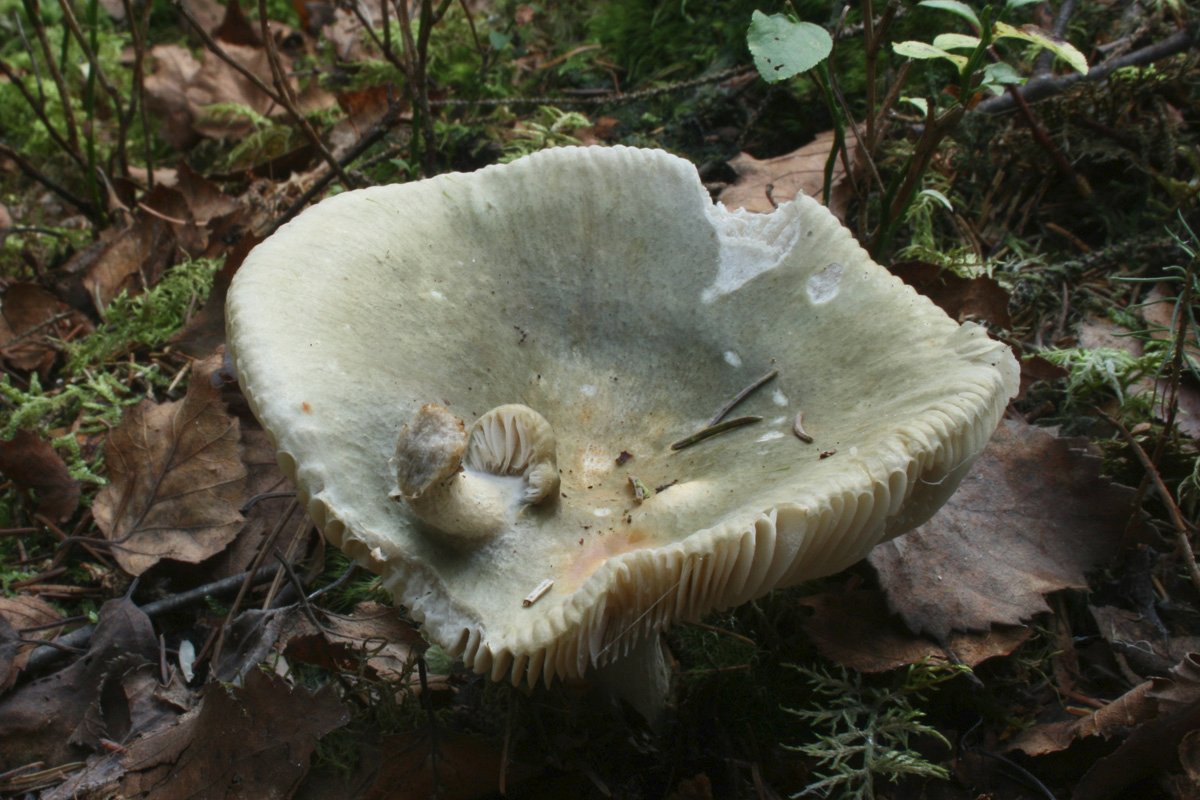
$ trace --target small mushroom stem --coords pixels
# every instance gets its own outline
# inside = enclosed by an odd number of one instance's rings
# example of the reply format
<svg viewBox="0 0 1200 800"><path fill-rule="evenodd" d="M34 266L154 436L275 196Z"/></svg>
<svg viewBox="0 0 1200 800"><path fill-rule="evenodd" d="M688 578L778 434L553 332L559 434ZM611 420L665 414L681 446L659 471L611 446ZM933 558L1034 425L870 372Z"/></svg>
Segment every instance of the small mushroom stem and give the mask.
<svg viewBox="0 0 1200 800"><path fill-rule="evenodd" d="M416 516L436 530L448 536L470 542L489 539L501 532L508 522L512 503L506 488L496 481L464 471L452 475L416 498L406 498L409 507Z"/></svg>

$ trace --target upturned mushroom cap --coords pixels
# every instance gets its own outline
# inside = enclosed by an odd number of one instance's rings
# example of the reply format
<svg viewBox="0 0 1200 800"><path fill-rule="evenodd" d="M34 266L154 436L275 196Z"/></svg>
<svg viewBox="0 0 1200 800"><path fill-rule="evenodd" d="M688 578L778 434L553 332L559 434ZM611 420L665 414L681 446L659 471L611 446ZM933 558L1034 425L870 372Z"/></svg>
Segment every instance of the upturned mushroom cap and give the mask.
<svg viewBox="0 0 1200 800"><path fill-rule="evenodd" d="M925 521L950 495L990 436L1018 383L1013 355L974 324L959 325L873 262L825 208L803 196L765 216L714 207L691 164L662 152L622 148L564 148L540 153L505 166L340 194L307 211L258 247L240 268L227 298L229 341L245 394L269 433L311 516L333 542L378 574L435 640L480 673L531 682L581 674L668 625L846 567L877 543ZM413 506L478 470L502 514L464 537L443 503L430 516ZM675 452L669 446L704 426L715 409L769 368L779 375L735 411L764 419ZM514 428L513 403L541 415ZM791 430L799 411L814 443L801 442ZM547 470L547 442L558 467Z"/></svg>

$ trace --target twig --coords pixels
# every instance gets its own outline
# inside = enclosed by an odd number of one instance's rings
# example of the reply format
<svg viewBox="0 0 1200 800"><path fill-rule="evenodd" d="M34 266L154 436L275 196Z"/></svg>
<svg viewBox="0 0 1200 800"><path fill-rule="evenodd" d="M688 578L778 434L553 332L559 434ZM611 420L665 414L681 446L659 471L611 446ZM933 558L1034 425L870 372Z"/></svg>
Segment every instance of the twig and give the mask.
<svg viewBox="0 0 1200 800"><path fill-rule="evenodd" d="M1082 196L1086 199L1091 199L1093 192L1086 179L1075 171L1070 163L1034 115L1029 105L1016 86L1010 85L1008 91L1034 139L1050 156L1061 174L1073 182Z"/></svg>
<svg viewBox="0 0 1200 800"><path fill-rule="evenodd" d="M274 577L279 568L275 566L266 566L255 572L242 573L207 584L140 606L140 610L151 618L176 611L203 601L207 598L223 596L246 583L256 585ZM95 629L95 625L87 625L70 632L51 642L46 643L31 652L26 667L26 672L40 669L66 653L84 648L90 641Z"/></svg>
<svg viewBox="0 0 1200 800"><path fill-rule="evenodd" d="M1059 76L1041 76L1033 78L1018 90L1023 98L1030 103L1061 93L1083 81L1094 82L1105 79L1115 70L1131 66L1141 66L1193 48L1197 43L1197 24L1193 24L1161 41L1119 57L1113 58L1091 67L1086 75L1075 73ZM992 114L1007 112L1014 108L1015 102L1009 93L981 102L973 109L973 113Z"/></svg>
<svg viewBox="0 0 1200 800"><path fill-rule="evenodd" d="M343 166L348 166L356 160L367 150L383 138L399 118L401 108L399 102L392 102L383 118L339 160ZM331 182L336 174L331 170L327 170L279 217L272 222L264 235L269 235L295 216Z"/></svg>
<svg viewBox="0 0 1200 800"><path fill-rule="evenodd" d="M352 188L356 185L344 171L310 122L298 108L297 99L290 84L288 76L280 59L270 27L269 13L265 0L258 0L261 34L276 88L283 107L293 121L347 188Z"/></svg>
<svg viewBox="0 0 1200 800"><path fill-rule="evenodd" d="M1173 496L1165 484L1155 464L1128 429L1119 420L1098 409L1098 413L1113 425L1131 447L1151 480L1166 508L1176 531L1176 543L1189 574L1193 586L1200 592L1200 572L1190 540L1190 528Z"/></svg>
<svg viewBox="0 0 1200 800"><path fill-rule="evenodd" d="M176 10L189 24L205 45L207 49L237 72L281 108L287 107L284 100L270 87L256 75L234 59L217 43L200 22L195 19L185 6L181 0L174 0L173 4Z"/></svg>
<svg viewBox="0 0 1200 800"><path fill-rule="evenodd" d="M38 0L24 0L26 14L34 28L47 68L58 91L65 122L67 138L79 164L84 163L79 148L78 129L66 84L46 32L42 14L38 6Z"/></svg>
<svg viewBox="0 0 1200 800"><path fill-rule="evenodd" d="M0 72L17 91L25 102L33 112L55 144L83 170L87 170L87 163L82 154L78 151L77 146L73 146L51 123L46 112L44 103L39 101L29 90L21 79L16 73L4 60L0 58ZM64 105L69 105L69 97L64 101Z"/></svg>
<svg viewBox="0 0 1200 800"><path fill-rule="evenodd" d="M778 376L779 371L775 369L768 372L758 378L752 383L743 389L729 401L718 410L708 422L708 426L714 426L718 423L734 408L755 391Z"/></svg>
<svg viewBox="0 0 1200 800"><path fill-rule="evenodd" d="M684 449L711 437L745 425L756 423L762 420L762 416L743 416L726 420L716 424L708 426L670 445L671 450L676 451Z"/></svg>

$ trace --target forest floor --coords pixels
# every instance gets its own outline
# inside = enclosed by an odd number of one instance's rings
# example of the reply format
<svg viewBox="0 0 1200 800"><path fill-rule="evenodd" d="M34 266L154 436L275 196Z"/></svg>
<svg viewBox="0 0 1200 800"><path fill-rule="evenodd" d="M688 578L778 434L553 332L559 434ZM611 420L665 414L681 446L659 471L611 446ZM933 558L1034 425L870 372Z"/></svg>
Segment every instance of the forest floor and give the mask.
<svg viewBox="0 0 1200 800"><path fill-rule="evenodd" d="M386 2L159 0L0 0L0 797L593 798L1200 798L1200 419L1200 329L1196 316L1200 178L1200 12L1187 1L1016 3L986 8L956 2L831 4L617 0L544 4L489 0ZM224 294L248 251L305 208L337 192L507 162L545 148L575 144L657 146L693 161L715 201L764 214L802 192L822 199L878 261L958 320L979 322L1021 358L1021 388L974 474L932 520L842 573L780 591L668 632L673 684L666 713L652 725L580 681L526 690L485 681L428 641L371 576L327 543L302 509L224 359ZM746 46L756 8L788 35ZM822 51L803 19L831 33L832 53ZM199 497L182 490L203 480L220 488Z"/></svg>

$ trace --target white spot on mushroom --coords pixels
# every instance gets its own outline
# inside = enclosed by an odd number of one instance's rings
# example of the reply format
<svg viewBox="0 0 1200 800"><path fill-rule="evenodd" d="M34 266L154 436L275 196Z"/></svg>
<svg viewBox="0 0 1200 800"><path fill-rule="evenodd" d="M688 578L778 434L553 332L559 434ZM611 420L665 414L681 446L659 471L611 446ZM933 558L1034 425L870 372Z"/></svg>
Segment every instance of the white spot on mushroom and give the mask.
<svg viewBox="0 0 1200 800"><path fill-rule="evenodd" d="M837 296L842 278L845 272L845 268L842 264L834 262L819 272L811 276L806 283L806 291L811 302L818 305L828 302Z"/></svg>
<svg viewBox="0 0 1200 800"><path fill-rule="evenodd" d="M378 562L382 562L386 561L386 557L380 547L376 546L370 550L370 555L372 559Z"/></svg>
<svg viewBox="0 0 1200 800"><path fill-rule="evenodd" d="M770 424L775 425L784 424L787 420L787 416L780 416L773 418L770 422Z"/></svg>
<svg viewBox="0 0 1200 800"><path fill-rule="evenodd" d="M433 290L429 292L430 297L436 300L443 301L445 300L445 295L441 291Z"/></svg>
<svg viewBox="0 0 1200 800"><path fill-rule="evenodd" d="M612 510L608 508L597 508L593 510L593 514L597 517L602 518L610 516Z"/></svg>
<svg viewBox="0 0 1200 800"><path fill-rule="evenodd" d="M771 431L760 436L756 441L762 443L782 438L785 436L781 431Z"/></svg>
<svg viewBox="0 0 1200 800"><path fill-rule="evenodd" d="M723 353L724 360L730 365L736 368L742 366L742 361L740 357L736 352L730 350Z"/></svg>
<svg viewBox="0 0 1200 800"><path fill-rule="evenodd" d="M757 276L778 266L789 254L801 235L801 227L797 222L800 211L797 203L785 203L770 214L753 214L742 209L730 210L719 203L706 209L708 217L716 233L719 245L718 272L712 284L703 290L701 298L704 303L712 303L719 297L734 291Z"/></svg>
<svg viewBox="0 0 1200 800"><path fill-rule="evenodd" d="M579 387L580 393L586 397L594 397L598 391L596 386L589 384L584 384Z"/></svg>
<svg viewBox="0 0 1200 800"><path fill-rule="evenodd" d="M771 398L773 403L777 406L781 407L785 407L790 403L787 397L780 389L775 389L772 393Z"/></svg>

